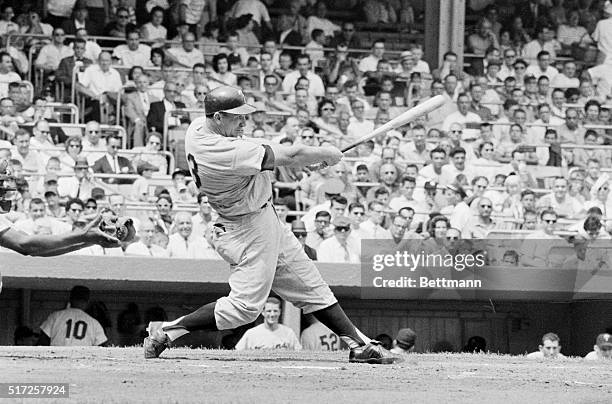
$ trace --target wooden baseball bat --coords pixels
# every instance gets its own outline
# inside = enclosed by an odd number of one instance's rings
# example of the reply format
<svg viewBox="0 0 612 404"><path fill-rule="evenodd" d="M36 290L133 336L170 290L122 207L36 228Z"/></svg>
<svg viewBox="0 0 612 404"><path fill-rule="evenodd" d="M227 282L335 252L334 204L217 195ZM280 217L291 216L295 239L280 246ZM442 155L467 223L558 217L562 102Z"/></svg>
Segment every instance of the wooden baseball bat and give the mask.
<svg viewBox="0 0 612 404"><path fill-rule="evenodd" d="M437 95L410 109L379 127L369 134L365 135L355 142L341 149L343 153L359 145L360 144L372 139L381 134L390 130L398 128L412 121L419 116L426 114L442 106L446 100L442 95Z"/></svg>

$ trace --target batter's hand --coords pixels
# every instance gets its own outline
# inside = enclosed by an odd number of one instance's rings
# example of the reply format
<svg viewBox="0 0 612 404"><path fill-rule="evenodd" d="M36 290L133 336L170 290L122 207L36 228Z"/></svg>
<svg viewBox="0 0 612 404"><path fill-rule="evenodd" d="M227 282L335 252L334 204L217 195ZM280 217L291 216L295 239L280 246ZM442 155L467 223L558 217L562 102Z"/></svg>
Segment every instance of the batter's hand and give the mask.
<svg viewBox="0 0 612 404"><path fill-rule="evenodd" d="M343 153L337 148L333 146L326 146L320 148L324 151L323 156L323 162L330 166L335 165L340 162L343 157Z"/></svg>
<svg viewBox="0 0 612 404"><path fill-rule="evenodd" d="M100 229L100 225L102 221L102 216L98 215L96 218L86 225L84 229L85 235L86 240L93 243L97 244L105 248L111 248L120 247L121 243L119 239L113 236L106 233Z"/></svg>

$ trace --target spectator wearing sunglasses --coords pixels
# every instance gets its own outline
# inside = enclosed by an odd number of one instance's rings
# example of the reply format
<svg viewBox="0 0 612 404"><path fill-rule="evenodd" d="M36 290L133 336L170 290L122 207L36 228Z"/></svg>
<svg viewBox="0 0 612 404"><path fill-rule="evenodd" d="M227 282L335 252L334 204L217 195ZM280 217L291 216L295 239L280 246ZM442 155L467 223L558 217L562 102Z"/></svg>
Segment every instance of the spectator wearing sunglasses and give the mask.
<svg viewBox="0 0 612 404"><path fill-rule="evenodd" d="M532 267L549 267L556 264L560 265L564 262L555 262L549 259L549 253L552 248L566 245L565 240L555 234L558 219L558 215L554 209L545 209L540 214L540 224L539 229L530 234L526 235L520 249L519 253L521 265Z"/></svg>
<svg viewBox="0 0 612 404"><path fill-rule="evenodd" d="M344 216L337 216L332 223L334 231L332 237L323 241L317 249L317 256L319 261L323 262L346 263L360 263L360 243L358 238L352 235L351 224L351 220Z"/></svg>
<svg viewBox="0 0 612 404"><path fill-rule="evenodd" d="M106 154L95 162L93 166L93 171L96 173L111 174L130 174L134 173L130 160L122 156L118 156L118 152L121 148L122 139L118 136L110 136L107 140L107 150ZM118 184L124 184L126 183L131 184L134 180L130 179L108 178L104 182Z"/></svg>
<svg viewBox="0 0 612 404"><path fill-rule="evenodd" d="M477 207L478 215L473 222L468 228L467 233L471 239L483 239L487 237L488 232L498 227L498 224L492 219L491 215L493 211L493 202L488 198L482 197L478 199Z"/></svg>
<svg viewBox="0 0 612 404"><path fill-rule="evenodd" d="M306 239L308 234L305 226L304 222L298 220L294 220L291 224L291 230L294 235L298 240L302 246L306 254L311 260L316 261L317 259L317 254L315 249L311 247L306 244Z"/></svg>
<svg viewBox="0 0 612 404"><path fill-rule="evenodd" d="M158 171L162 174L168 174L168 163L165 155L160 150L162 145L161 143L162 135L157 132L149 132L146 138L144 146L135 147L131 150L142 154L135 155L134 164L136 166L142 162L147 162L155 167L154 171Z"/></svg>

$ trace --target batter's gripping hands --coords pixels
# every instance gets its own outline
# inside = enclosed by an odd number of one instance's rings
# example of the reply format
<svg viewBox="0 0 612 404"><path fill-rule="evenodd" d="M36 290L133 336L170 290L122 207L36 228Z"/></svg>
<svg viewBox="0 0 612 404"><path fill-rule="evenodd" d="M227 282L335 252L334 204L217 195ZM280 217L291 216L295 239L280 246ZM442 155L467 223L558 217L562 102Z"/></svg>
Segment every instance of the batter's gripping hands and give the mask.
<svg viewBox="0 0 612 404"><path fill-rule="evenodd" d="M128 242L133 240L135 236L136 232L133 222L132 218L122 217L110 217L102 220L100 224L100 229L104 232L110 235L115 237L123 242Z"/></svg>

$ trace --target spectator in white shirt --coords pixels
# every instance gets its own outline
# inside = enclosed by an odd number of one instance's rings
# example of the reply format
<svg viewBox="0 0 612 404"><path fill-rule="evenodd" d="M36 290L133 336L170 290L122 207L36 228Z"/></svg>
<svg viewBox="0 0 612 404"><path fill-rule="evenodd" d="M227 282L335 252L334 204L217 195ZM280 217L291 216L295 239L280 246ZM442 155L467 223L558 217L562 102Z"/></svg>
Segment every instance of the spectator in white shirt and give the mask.
<svg viewBox="0 0 612 404"><path fill-rule="evenodd" d="M191 213L184 211L175 213L174 224L177 232L169 236L169 242L167 248L168 254L171 258L214 259L220 258L210 244L203 235L193 233L193 225Z"/></svg>
<svg viewBox="0 0 612 404"><path fill-rule="evenodd" d="M19 24L12 21L15 16L13 7L10 4L6 3L0 7L0 11L2 14L2 18L0 21L0 35L5 35L10 32L19 32Z"/></svg>
<svg viewBox="0 0 612 404"><path fill-rule="evenodd" d="M283 80L282 85L283 90L287 93L295 93L295 85L300 77L306 77L309 81L309 94L315 97L323 97L325 93L325 88L321 78L311 70L312 66L310 56L303 54L298 56L297 61L297 70L287 74Z"/></svg>
<svg viewBox="0 0 612 404"><path fill-rule="evenodd" d="M372 53L364 58L359 62L358 68L362 73L371 72L375 72L377 69L378 62L382 59L385 52L385 40L381 38L374 41L372 45Z"/></svg>
<svg viewBox="0 0 612 404"><path fill-rule="evenodd" d="M98 64L93 64L86 69L81 77L81 81L76 83L77 90L90 98L93 111L92 118L97 121L100 121L99 104L114 104L123 85L119 72L115 69L111 67L112 60L111 55L107 52L101 52L98 60Z"/></svg>
<svg viewBox="0 0 612 404"><path fill-rule="evenodd" d="M268 10L265 4L258 0L238 0L227 13L227 16L231 18L237 18L246 14L252 14L252 19L261 27L263 23L271 32L273 29L268 11Z"/></svg>
<svg viewBox="0 0 612 404"><path fill-rule="evenodd" d="M21 162L25 174L44 173L45 163L39 153L30 149L30 139L31 135L23 129L17 129L15 132L14 145L15 145L11 152L12 152L12 158Z"/></svg>
<svg viewBox="0 0 612 404"><path fill-rule="evenodd" d="M472 131L473 132L478 130L474 129L468 129L466 125L479 123L483 122L479 115L469 111L470 105L470 98L467 93L461 93L457 98L457 106L458 110L456 112L452 113L445 118L441 129L446 132L449 131L452 124L457 123L465 127L464 132Z"/></svg>
<svg viewBox="0 0 612 404"><path fill-rule="evenodd" d="M118 60L120 64L126 67L140 66L143 67L151 65L151 48L147 45L140 43L140 32L135 30L126 32L126 44L122 44L115 47L113 53L112 57Z"/></svg>
<svg viewBox="0 0 612 404"><path fill-rule="evenodd" d="M351 110L353 111L354 115L349 124L348 129L348 135L355 138L359 138L364 135L373 131L374 129L374 125L373 121L365 119L364 115L365 109L365 105L363 101L359 99L356 99L351 102Z"/></svg>
<svg viewBox="0 0 612 404"><path fill-rule="evenodd" d="M52 42L46 45L41 49L35 62L36 68L41 69L47 74L52 73L58 68L59 64L62 59L73 55L73 50L64 44L65 34L63 28L55 28L53 31L53 37Z"/></svg>
<svg viewBox="0 0 612 404"><path fill-rule="evenodd" d="M552 59L556 59L556 54L557 48L554 39L554 32L551 27L545 24L539 24L536 28L536 34L537 38L531 41L525 45L522 51L522 56L529 64L537 64L537 55L543 50L548 51Z"/></svg>
<svg viewBox="0 0 612 404"><path fill-rule="evenodd" d="M595 30L592 34L592 38L597 44L600 53L597 60L598 64L605 64L610 65L612 62L612 4L610 1L606 1L604 8L604 14L606 18L599 21L596 26Z"/></svg>
<svg viewBox="0 0 612 404"><path fill-rule="evenodd" d="M153 243L155 235L155 224L150 220L144 220L140 223L139 230L139 240L129 245L126 249L125 254L129 256L130 255L157 257L162 257L167 258L168 254L167 250Z"/></svg>
<svg viewBox="0 0 612 404"><path fill-rule="evenodd" d="M195 47L195 35L189 31L182 38L182 43L181 47L172 47L165 53L168 59L182 67L193 68L196 63L204 63L204 57L201 51Z"/></svg>
<svg viewBox="0 0 612 404"><path fill-rule="evenodd" d="M555 78L558 73L558 70L550 65L552 60L551 55L548 51L544 50L537 53L537 64L535 65L533 64L528 67L526 71L526 75L533 75L537 79L544 75L548 77L551 81Z"/></svg>
<svg viewBox="0 0 612 404"><path fill-rule="evenodd" d="M84 57L92 61L96 61L102 51L100 47L97 43L93 41L88 39L88 34L86 28L80 28L76 30L75 38L86 41L85 46L85 52ZM73 41L69 46L72 48L74 43Z"/></svg>
<svg viewBox="0 0 612 404"><path fill-rule="evenodd" d="M337 216L332 223L334 227L334 232L333 236L321 242L317 250L317 257L318 261L323 262L350 263L360 263L360 256L359 239L351 235L351 220L344 216Z"/></svg>
<svg viewBox="0 0 612 404"><path fill-rule="evenodd" d="M575 77L576 71L576 63L572 61L568 61L564 63L562 71L554 77L551 81L551 87L556 88L563 88L561 89L570 88L579 88L579 78Z"/></svg>
<svg viewBox="0 0 612 404"><path fill-rule="evenodd" d="M100 124L96 121L89 121L86 123L85 132L82 141L82 151L87 156L89 164L91 165L106 153L106 139L101 137L102 134Z"/></svg>
<svg viewBox="0 0 612 404"><path fill-rule="evenodd" d="M161 43L167 39L167 29L162 25L164 17L164 9L158 6L156 6L151 10L150 15L150 22L143 25L141 29L142 37L144 40L153 41L158 41Z"/></svg>
<svg viewBox="0 0 612 404"><path fill-rule="evenodd" d="M318 66L318 62L324 58L324 54L323 49L326 44L327 40L322 30L317 28L311 31L311 41L305 46L304 53L310 56L311 61L314 66Z"/></svg>
<svg viewBox="0 0 612 404"><path fill-rule="evenodd" d="M324 1L318 1L316 8L316 15L311 15L307 20L307 32L310 36L314 29L321 29L325 37L333 37L336 32L340 31L341 27L335 24L326 18L327 6Z"/></svg>

